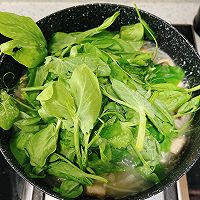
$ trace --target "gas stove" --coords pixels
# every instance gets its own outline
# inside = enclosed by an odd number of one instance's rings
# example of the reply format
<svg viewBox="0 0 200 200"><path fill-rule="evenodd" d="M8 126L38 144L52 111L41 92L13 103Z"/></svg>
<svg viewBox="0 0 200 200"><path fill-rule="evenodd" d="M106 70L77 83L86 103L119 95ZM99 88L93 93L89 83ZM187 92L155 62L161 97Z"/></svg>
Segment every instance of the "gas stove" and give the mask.
<svg viewBox="0 0 200 200"><path fill-rule="evenodd" d="M42 192L25 181L17 174L15 172L4 159L0 152L0 200L56 200L56 199ZM195 200L200 199L200 190L198 190L200 186L200 174L196 173L200 171L200 159L190 171L187 175L182 177L178 182L170 187L164 191L148 199L149 200L190 200L188 199ZM193 27L190 25L174 25L189 41L196 49L196 45L194 37Z"/></svg>

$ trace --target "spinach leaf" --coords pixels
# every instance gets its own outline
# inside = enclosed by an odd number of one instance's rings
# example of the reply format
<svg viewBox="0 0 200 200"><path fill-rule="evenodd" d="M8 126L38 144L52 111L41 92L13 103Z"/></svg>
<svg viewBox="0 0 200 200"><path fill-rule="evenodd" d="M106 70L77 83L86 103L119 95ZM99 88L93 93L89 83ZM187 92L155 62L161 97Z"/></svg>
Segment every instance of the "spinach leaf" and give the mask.
<svg viewBox="0 0 200 200"><path fill-rule="evenodd" d="M70 85L72 94L75 100L75 101L77 108L77 114L80 121L80 127L83 133L89 133L89 131L93 128L94 124L96 121L100 111L102 101L102 97L97 78L93 73L90 68L86 65L83 65L78 68L75 69L70 80Z"/></svg>
<svg viewBox="0 0 200 200"><path fill-rule="evenodd" d="M137 92L130 89L124 84L121 82L117 80L113 79L112 82L112 87L117 94L121 99L127 103L128 103L128 107L138 112L140 117L140 120L138 130L138 138L136 144L136 148L140 150L143 148L143 143L145 134L146 122L146 116L144 108L146 103L144 100Z"/></svg>
<svg viewBox="0 0 200 200"><path fill-rule="evenodd" d="M51 54L56 56L57 57L61 55L63 50L64 49L68 47L72 47L70 46L76 43L76 34L79 34L77 33L72 34L68 34L61 32L56 32L51 39L49 45L48 44L49 50L51 53Z"/></svg>
<svg viewBox="0 0 200 200"><path fill-rule="evenodd" d="M149 132L149 134L155 138L159 143L161 143L165 140L165 136L159 132L153 124L149 121L147 121L147 130L145 131Z"/></svg>
<svg viewBox="0 0 200 200"><path fill-rule="evenodd" d="M114 53L119 54L119 52L128 53L134 53L134 52L139 50L142 46L144 42L143 41L143 40L136 41L128 40L124 40L118 37L115 37L111 38L102 38L92 41L91 44L97 48L103 51L111 52Z"/></svg>
<svg viewBox="0 0 200 200"><path fill-rule="evenodd" d="M30 118L21 119L15 122L14 124L17 128L21 129L21 131L29 133L33 133L38 132L41 128L47 126L45 125L39 124L39 123L41 119L40 117L28 117Z"/></svg>
<svg viewBox="0 0 200 200"><path fill-rule="evenodd" d="M184 88L181 88L176 85L169 83L161 83L157 84L151 85L147 88L152 90L155 91L163 91L167 90L166 91L170 88L170 90L179 91L185 93L187 93Z"/></svg>
<svg viewBox="0 0 200 200"><path fill-rule="evenodd" d="M199 107L200 105L200 96L195 96L197 97L193 97L190 101L186 102L178 109L176 117L177 117L188 114L193 113L200 109Z"/></svg>
<svg viewBox="0 0 200 200"><path fill-rule="evenodd" d="M155 33L150 27L141 17L140 12L139 14L139 10L136 5L137 4L134 4L136 12L138 16L140 22L143 26L144 27L144 31L147 36L150 40L154 40L154 41L156 45L155 51L155 55L157 54L158 46L157 40L156 39L156 35Z"/></svg>
<svg viewBox="0 0 200 200"><path fill-rule="evenodd" d="M22 119L16 122L15 121L15 125L19 125L24 126L32 125L40 121L42 119L39 117L31 117L33 118L30 117L28 118Z"/></svg>
<svg viewBox="0 0 200 200"><path fill-rule="evenodd" d="M90 168L91 168L99 175L106 173L121 172L125 171L124 170L121 165L118 164L120 163L114 162L106 162L98 158L97 154L93 153L94 154L89 155L89 164Z"/></svg>
<svg viewBox="0 0 200 200"><path fill-rule="evenodd" d="M49 165L47 170L48 174L53 175L60 178L68 178L68 179L79 183L85 185L91 185L92 183L92 182L88 177L87 179L87 174L74 166L74 167L68 163L61 161L57 161L50 164Z"/></svg>
<svg viewBox="0 0 200 200"><path fill-rule="evenodd" d="M76 117L74 121L74 139L76 151L77 158L80 166L80 161L81 157L79 151L79 141L78 124L80 120L80 127L84 135L84 142L85 150L82 154L82 162L85 167L87 160L88 145L90 136L90 130L93 129L95 123L99 114L101 108L102 98L101 92L99 86L98 80L91 70L87 65L83 65L78 68L75 69L70 80L70 83L71 91L75 100L76 106L77 106Z"/></svg>
<svg viewBox="0 0 200 200"><path fill-rule="evenodd" d="M49 57L46 57L45 64L41 66L36 68L36 70L33 84L31 85L36 86L42 86L46 80L49 72L49 68L47 66L50 61Z"/></svg>
<svg viewBox="0 0 200 200"><path fill-rule="evenodd" d="M172 66L154 65L152 69L151 67L150 73L147 75L146 80L151 84L168 83L175 84L173 85L178 85L183 79L185 74L182 68L178 66Z"/></svg>
<svg viewBox="0 0 200 200"><path fill-rule="evenodd" d="M109 57L106 53L90 43L85 43L83 48L83 52L86 53L93 55L94 55L102 60L103 62L108 63L109 59Z"/></svg>
<svg viewBox="0 0 200 200"><path fill-rule="evenodd" d="M31 18L17 15L15 14L4 12L0 12L0 33L5 36L12 39L12 40L9 41L0 45L0 52L3 53L10 55L16 60L20 63L24 65L29 68L33 68L38 66L43 61L47 54L46 43L46 41L41 31L34 21Z"/></svg>
<svg viewBox="0 0 200 200"><path fill-rule="evenodd" d="M154 173L152 169L147 165L142 165L144 166L140 166L136 168L136 171L146 179L149 181L151 181L151 183L155 184L160 182L160 180L157 175L158 174Z"/></svg>
<svg viewBox="0 0 200 200"><path fill-rule="evenodd" d="M70 91L67 85L65 85L62 81L58 80L58 81L53 82L48 86L37 96L37 100L39 100L41 104L44 109L50 116L54 116L60 118L62 118L70 120L75 116L75 107L74 100L70 93Z"/></svg>
<svg viewBox="0 0 200 200"><path fill-rule="evenodd" d="M161 157L161 152L159 143L157 142L155 138L154 138L150 135L146 135L144 141L144 147L142 151L140 152L144 159L149 165L154 167L158 164L159 164Z"/></svg>
<svg viewBox="0 0 200 200"><path fill-rule="evenodd" d="M128 40L126 41L120 38L117 38L113 40L115 41L114 44L110 47L109 48L109 49L115 51L119 51L119 52L121 51L127 53L132 53L139 50L142 46L143 45L143 41L132 41Z"/></svg>
<svg viewBox="0 0 200 200"><path fill-rule="evenodd" d="M104 21L101 25L95 28L88 30L84 32L82 32L76 36L76 39L78 43L79 43L85 39L86 37L90 36L90 37L94 35L99 33L109 27L115 20L120 14L118 10L117 12L116 12L110 17L109 17L106 19Z"/></svg>
<svg viewBox="0 0 200 200"><path fill-rule="evenodd" d="M75 198L82 194L83 190L83 186L79 183L75 181L69 180L63 180L59 188L55 187L53 190L58 193L60 193L63 197L70 198L70 199Z"/></svg>
<svg viewBox="0 0 200 200"><path fill-rule="evenodd" d="M54 162L49 165L47 170L50 175L53 175L60 178L67 178L69 179L77 182L84 185L91 185L92 183L92 179L98 180L103 182L107 182L106 179L102 178L102 177L91 174L88 174L84 172L80 169L71 163L72 162L66 161L68 162L61 161L57 161L55 162Z"/></svg>
<svg viewBox="0 0 200 200"><path fill-rule="evenodd" d="M115 12L112 16L108 18L99 26L95 28L88 30L84 32L70 33L69 34L65 33L58 32L54 34L54 35L50 42L49 48L51 53L57 56L61 55L63 49L64 49L75 44L79 44L85 39L99 33L109 27L115 20L119 15L120 14L119 12Z"/></svg>
<svg viewBox="0 0 200 200"><path fill-rule="evenodd" d="M135 23L137 24L122 26L120 29L120 35L121 39L126 40L139 41L143 39L144 33L144 28L142 24L140 23Z"/></svg>
<svg viewBox="0 0 200 200"><path fill-rule="evenodd" d="M124 122L123 123L118 121L110 125L104 127L100 134L103 138L107 139L108 143L109 143L115 148L126 148L132 142L133 138L132 131L131 133L131 128L128 123Z"/></svg>
<svg viewBox="0 0 200 200"><path fill-rule="evenodd" d="M145 69L144 67L148 65L150 60L152 59L152 53L150 52L146 52L148 53L139 53L135 54L135 56L129 54L128 56L128 54L122 55L123 60L125 58L126 58L128 63L131 65L130 69L129 67L129 72L131 71L133 73L133 71L137 68L133 68L133 66L142 66L145 73ZM131 66L132 67L132 70L131 70Z"/></svg>
<svg viewBox="0 0 200 200"><path fill-rule="evenodd" d="M137 141L138 141L136 144L137 148L142 149L143 142L145 133L146 123L146 114L150 120L163 135L169 135L170 133L173 129L173 125L170 125L170 122L168 116L164 115L165 114L161 112L146 99L140 94L138 92L131 89L123 83L117 80L113 79L112 82L112 86L117 95L125 102L119 102L126 106L138 112L140 119L138 131L138 137Z"/></svg>
<svg viewBox="0 0 200 200"><path fill-rule="evenodd" d="M191 99L191 95L188 94L180 91L169 90L165 90L163 91L155 91L152 96L151 98L152 100L156 100L160 102L164 105L165 105L169 112L172 113L176 111L177 111L178 108Z"/></svg>
<svg viewBox="0 0 200 200"><path fill-rule="evenodd" d="M30 157L30 162L32 166L35 166L42 167L45 165L47 157L51 154L56 150L57 146L58 133L61 125L61 121L58 120L58 122L56 128L53 124L49 124L46 128L41 130L33 135L30 139L30 141L27 147L27 150Z"/></svg>
<svg viewBox="0 0 200 200"><path fill-rule="evenodd" d="M107 63L103 62L96 54L88 53L81 53L74 57L66 57L62 59L60 59L52 56L45 58L48 59L48 64L47 62L46 68L48 68L48 71L53 73L61 78L66 79L67 77L71 77L71 73L78 67L83 64L85 64L89 67L90 67L93 72L94 72L99 76L109 76L110 72L110 69Z"/></svg>
<svg viewBox="0 0 200 200"><path fill-rule="evenodd" d="M16 159L22 167L27 167L25 166L29 163L29 159L27 155L26 154L25 149L28 144L28 143L30 139L33 134L31 133L20 132L18 133L17 133L13 136L12 137L10 141L10 147L11 151Z"/></svg>
<svg viewBox="0 0 200 200"><path fill-rule="evenodd" d="M0 127L4 129L5 130L9 130L13 125L13 124L17 118L19 114L19 110L11 96L10 96L5 92L7 91L1 91L0 98L1 103L0 104Z"/></svg>
<svg viewBox="0 0 200 200"><path fill-rule="evenodd" d="M72 162L74 161L75 153L74 140L73 133L65 129L62 129L61 133L60 131L60 138L58 144L58 153L64 156Z"/></svg>
<svg viewBox="0 0 200 200"><path fill-rule="evenodd" d="M99 139L98 143L100 143L99 146L101 160L104 162L109 162L112 158L112 154L110 146L107 142L107 141L102 138L103 139Z"/></svg>
<svg viewBox="0 0 200 200"><path fill-rule="evenodd" d="M111 102L106 105L105 106L103 112L100 116L101 117L105 116L109 116L111 118L113 116L117 116L121 121L125 121L125 115L124 117L125 111L120 105L115 103L116 102Z"/></svg>

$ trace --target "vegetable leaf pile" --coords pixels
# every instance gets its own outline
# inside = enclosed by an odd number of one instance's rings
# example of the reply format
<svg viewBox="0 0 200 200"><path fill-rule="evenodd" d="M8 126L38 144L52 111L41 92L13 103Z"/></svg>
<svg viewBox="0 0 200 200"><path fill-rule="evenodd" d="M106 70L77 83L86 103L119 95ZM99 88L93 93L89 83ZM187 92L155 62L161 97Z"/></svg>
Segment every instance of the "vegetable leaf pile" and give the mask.
<svg viewBox="0 0 200 200"><path fill-rule="evenodd" d="M149 26L141 17L137 8L139 23L122 26L118 32L111 32L106 30L120 14L120 11L115 13L104 21L100 26L83 32L64 33L58 32L53 35L48 45L40 29L30 18L0 11L0 33L11 39L7 42L0 45L0 52L11 56L20 63L27 67L27 73L22 78L26 77L26 85L20 83L11 96L9 91L2 90L0 94L0 127L6 131L12 128L15 132L10 141L10 147L12 152L29 177L36 178L43 178L54 177L56 181L52 186L54 191L67 198L75 198L82 194L85 187L90 186L96 181L100 183L108 183L104 173L117 173L126 172L139 175L151 183L158 183L164 176L160 176L161 172L165 167L161 162L163 153L170 152L170 147L173 139L183 134L183 130L176 127L175 120L185 115L191 115L200 108L200 96L193 97L192 92L199 89L199 86L191 89L177 87L184 77L184 72L180 66L161 65L155 62L155 58L158 51L156 36ZM155 51L148 51L145 47L145 35L155 42ZM20 96L15 94L20 92Z"/></svg>

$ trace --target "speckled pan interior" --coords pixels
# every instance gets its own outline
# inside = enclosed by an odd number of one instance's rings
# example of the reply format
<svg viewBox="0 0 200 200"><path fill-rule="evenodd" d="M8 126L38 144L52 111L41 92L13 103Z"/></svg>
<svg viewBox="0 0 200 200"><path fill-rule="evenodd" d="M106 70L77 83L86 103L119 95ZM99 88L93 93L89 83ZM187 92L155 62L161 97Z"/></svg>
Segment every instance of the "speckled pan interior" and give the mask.
<svg viewBox="0 0 200 200"><path fill-rule="evenodd" d="M119 30L120 26L138 22L138 19L134 8L120 5L108 4L91 4L89 5L84 5L65 9L48 16L40 20L38 24L48 41L53 33L59 31L66 32L83 31L100 25L104 19L110 16L116 11L120 10L120 15L115 22L110 28L110 30ZM189 42L173 27L161 19L153 15L141 10L141 16L150 26L156 32L158 43L160 48L171 56L175 62L185 70L190 86L200 84L200 57ZM143 192L139 193L137 195L124 198L128 200L145 199L162 191L180 178L185 173L189 170L198 158L200 153L200 131L199 124L200 113L198 112L193 120L192 135L190 142L186 150L182 155L177 165L162 182ZM54 193L47 185L38 180L32 180L25 175L23 170L16 161L12 155L9 148L9 136L13 133L2 131L0 135L0 147L3 154L11 166L26 180L38 188L56 198L61 199L58 194ZM15 73L15 77L10 78L11 85L14 85L19 78L24 68L5 55L1 60L0 65L0 78L8 71L11 71ZM79 199L87 200L94 199L94 198L85 197L81 196ZM1 80L0 85L3 84ZM0 42L3 40L1 37Z"/></svg>

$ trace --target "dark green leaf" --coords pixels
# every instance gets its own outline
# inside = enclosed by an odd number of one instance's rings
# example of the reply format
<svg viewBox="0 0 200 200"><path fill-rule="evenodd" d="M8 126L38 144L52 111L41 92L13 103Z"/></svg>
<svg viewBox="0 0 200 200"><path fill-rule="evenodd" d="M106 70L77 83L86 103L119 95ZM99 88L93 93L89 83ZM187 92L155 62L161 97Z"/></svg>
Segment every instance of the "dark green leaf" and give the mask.
<svg viewBox="0 0 200 200"><path fill-rule="evenodd" d="M91 185L92 183L91 178L95 178L97 176L89 174L88 174L84 172L74 165L71 164L66 162L60 161L56 161L58 162L51 163L48 168L48 170L47 170L50 175L53 175L57 177L63 178L67 178L69 179L85 185Z"/></svg>
<svg viewBox="0 0 200 200"><path fill-rule="evenodd" d="M19 111L14 101L11 96L8 95L5 91L1 91L0 98L1 103L0 104L0 127L4 129L5 130L9 130L13 125L13 124L17 118L19 114Z"/></svg>
<svg viewBox="0 0 200 200"><path fill-rule="evenodd" d="M45 165L47 157L55 151L57 146L58 133L56 130L55 126L52 124L48 125L45 129L43 129L33 135L30 139L30 141L27 147L27 150L29 154L30 158L30 162L32 166L37 166L41 167Z"/></svg>
<svg viewBox="0 0 200 200"><path fill-rule="evenodd" d="M12 40L9 41L0 45L0 51L6 54L10 55L16 60L22 64L29 68L33 68L39 65L43 61L47 54L46 43L46 41L41 31L34 21L31 18L17 15L15 14L4 12L0 12L0 33L5 36L12 39Z"/></svg>
<svg viewBox="0 0 200 200"><path fill-rule="evenodd" d="M193 98L189 101L185 103L178 109L177 114L177 115L181 115L179 116L183 115L196 112L198 109L199 111L200 101L200 96L197 96Z"/></svg>
<svg viewBox="0 0 200 200"><path fill-rule="evenodd" d="M62 154L64 156L72 162L73 162L75 155L74 140L73 133L65 129L61 131L60 135L60 139L58 143L58 153Z"/></svg>
<svg viewBox="0 0 200 200"><path fill-rule="evenodd" d="M79 183L75 181L69 180L63 180L59 188L54 188L54 191L61 194L63 197L70 198L70 199L78 197L83 191L83 186Z"/></svg>
<svg viewBox="0 0 200 200"><path fill-rule="evenodd" d="M103 162L108 162L112 159L112 155L110 146L107 142L106 140L102 139L101 139L97 142L100 143L99 146L100 153L101 159Z"/></svg>
<svg viewBox="0 0 200 200"><path fill-rule="evenodd" d="M84 32L70 33L69 34L65 33L61 33L59 32L55 34L54 35L50 42L50 49L51 53L56 55L57 56L61 55L63 49L64 49L74 44L79 44L85 39L99 33L109 27L115 20L119 15L119 12L116 12L115 14L105 20L102 25L99 26L95 28L88 30Z"/></svg>
<svg viewBox="0 0 200 200"><path fill-rule="evenodd" d="M150 83L151 84L168 83L175 84L173 85L178 85L183 79L185 74L182 68L178 66L174 66L158 65L154 65L153 70L148 74L147 79Z"/></svg>
<svg viewBox="0 0 200 200"><path fill-rule="evenodd" d="M11 138L10 143L10 147L11 151L15 157L16 159L22 167L27 167L25 166L29 163L29 159L27 155L26 154L25 150L24 150L28 143L30 138L33 135L29 133L20 132L22 133L18 132L20 133L17 133Z"/></svg>

